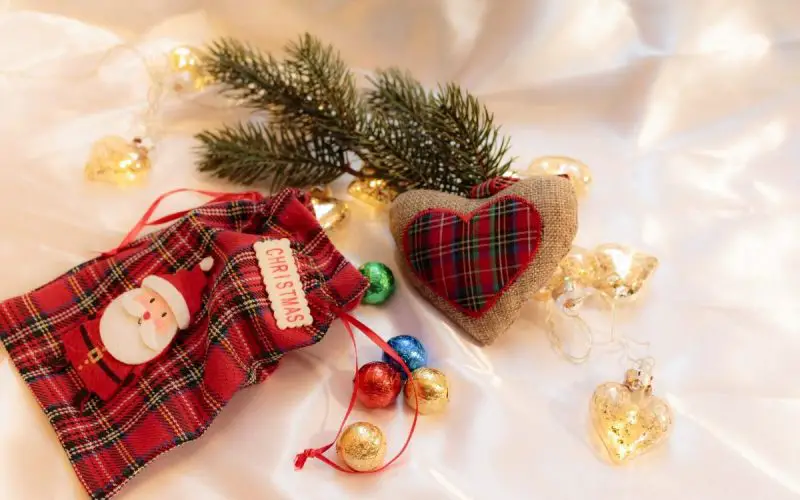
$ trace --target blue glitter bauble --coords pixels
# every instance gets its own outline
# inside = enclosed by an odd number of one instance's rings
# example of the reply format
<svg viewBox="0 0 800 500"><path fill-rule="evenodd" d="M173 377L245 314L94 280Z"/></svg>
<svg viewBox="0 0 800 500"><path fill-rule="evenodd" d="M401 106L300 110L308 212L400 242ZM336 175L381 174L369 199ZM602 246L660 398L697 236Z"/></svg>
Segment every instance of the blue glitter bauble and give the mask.
<svg viewBox="0 0 800 500"><path fill-rule="evenodd" d="M389 339L387 343L391 346L404 361L411 372L418 368L426 366L427 362L427 353L425 348L421 342L413 336L407 335L400 335ZM406 380L407 376L401 365L391 358L388 354L384 353L383 360L393 366L400 372L403 379Z"/></svg>

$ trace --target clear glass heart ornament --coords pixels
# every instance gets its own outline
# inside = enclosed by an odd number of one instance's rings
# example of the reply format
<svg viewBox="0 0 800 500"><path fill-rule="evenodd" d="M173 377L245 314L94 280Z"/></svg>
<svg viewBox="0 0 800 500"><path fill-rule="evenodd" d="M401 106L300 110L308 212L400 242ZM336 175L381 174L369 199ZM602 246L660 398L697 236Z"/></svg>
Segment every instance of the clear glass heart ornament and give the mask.
<svg viewBox="0 0 800 500"><path fill-rule="evenodd" d="M618 464L624 463L648 451L665 440L671 431L673 419L671 409L665 400L652 395L652 379L638 370L628 370L624 383L608 382L597 387L591 399L590 410L593 427L606 450L611 461Z"/></svg>

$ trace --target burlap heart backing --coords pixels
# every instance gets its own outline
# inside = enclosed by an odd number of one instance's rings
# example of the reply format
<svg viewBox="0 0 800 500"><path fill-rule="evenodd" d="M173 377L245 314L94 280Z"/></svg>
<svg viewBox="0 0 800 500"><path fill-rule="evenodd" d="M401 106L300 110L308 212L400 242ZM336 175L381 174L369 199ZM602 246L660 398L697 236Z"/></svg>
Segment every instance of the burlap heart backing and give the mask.
<svg viewBox="0 0 800 500"><path fill-rule="evenodd" d="M519 317L521 306L538 290L548 282L557 265L568 252L577 231L577 203L575 193L568 179L556 176L536 176L519 182L488 198L482 199L468 199L438 191L420 190L403 193L395 199L390 211L390 223L391 231L402 259L403 268L421 294L482 345L489 345ZM436 292L412 268L403 244L405 233L420 213L434 209L443 209L466 215L502 197L518 197L528 201L534 206L541 219L541 232L538 236L536 253L523 271L510 278L489 308L482 311L479 316L465 313L440 294Z"/></svg>

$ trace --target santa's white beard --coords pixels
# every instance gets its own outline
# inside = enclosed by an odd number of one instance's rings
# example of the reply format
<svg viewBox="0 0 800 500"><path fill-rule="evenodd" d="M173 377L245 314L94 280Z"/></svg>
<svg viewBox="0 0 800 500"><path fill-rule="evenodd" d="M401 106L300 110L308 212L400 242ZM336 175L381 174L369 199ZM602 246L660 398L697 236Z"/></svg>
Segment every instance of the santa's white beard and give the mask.
<svg viewBox="0 0 800 500"><path fill-rule="evenodd" d="M143 320L139 328L139 336L146 346L155 351L160 352L164 350L171 341L175 334L160 335L156 330L155 323L151 320Z"/></svg>
<svg viewBox="0 0 800 500"><path fill-rule="evenodd" d="M146 320L139 321L145 309L133 300L141 291L136 289L124 293L113 300L108 306L102 316L99 325L101 339L109 354L120 361L127 364L140 364L152 360L162 352L170 343L176 332L169 334L158 334L152 320Z"/></svg>

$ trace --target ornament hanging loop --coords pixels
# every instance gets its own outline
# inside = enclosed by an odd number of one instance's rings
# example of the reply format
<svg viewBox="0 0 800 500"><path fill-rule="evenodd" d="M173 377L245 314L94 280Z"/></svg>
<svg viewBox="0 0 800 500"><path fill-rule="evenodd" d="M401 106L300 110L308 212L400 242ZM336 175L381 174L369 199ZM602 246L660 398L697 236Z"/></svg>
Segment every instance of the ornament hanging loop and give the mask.
<svg viewBox="0 0 800 500"><path fill-rule="evenodd" d="M296 455L294 465L296 470L300 470L304 467L307 460L311 458L319 458L321 454L320 450L316 449L307 449L302 452Z"/></svg>
<svg viewBox="0 0 800 500"><path fill-rule="evenodd" d="M635 359L632 364L632 368L626 372L626 385L630 374L632 379L632 381L648 391L652 390L653 373L655 365L655 358L648 356L643 358Z"/></svg>
<svg viewBox="0 0 800 500"><path fill-rule="evenodd" d="M636 369L630 369L625 372L624 385L633 392L642 392L646 395L652 394L652 377L648 374Z"/></svg>

